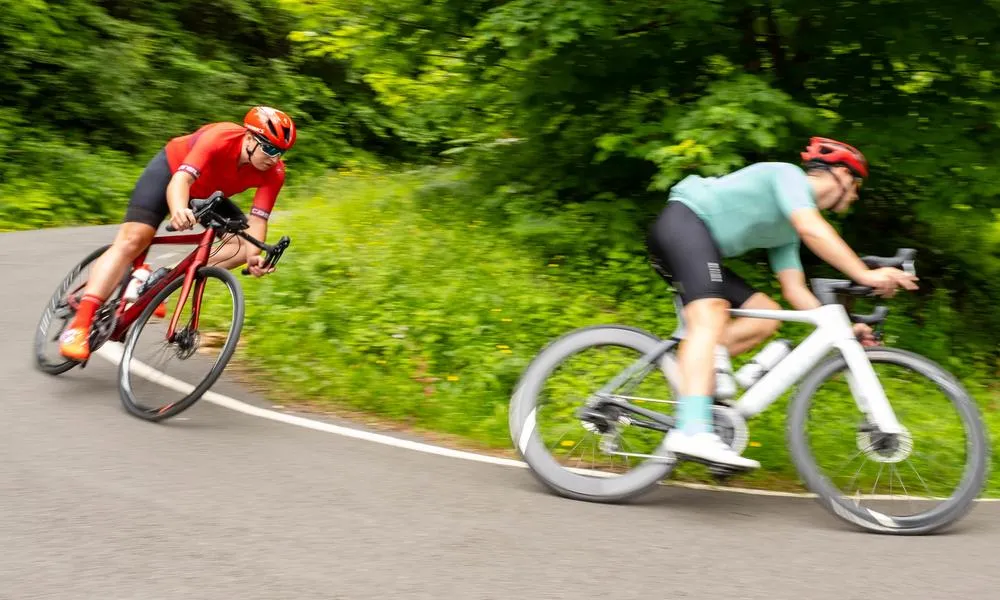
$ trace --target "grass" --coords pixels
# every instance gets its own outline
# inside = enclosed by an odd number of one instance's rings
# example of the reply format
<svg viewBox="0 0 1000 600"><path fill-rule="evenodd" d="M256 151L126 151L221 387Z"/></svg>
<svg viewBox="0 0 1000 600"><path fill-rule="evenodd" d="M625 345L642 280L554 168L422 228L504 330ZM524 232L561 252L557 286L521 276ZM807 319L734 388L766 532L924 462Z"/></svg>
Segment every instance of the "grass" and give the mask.
<svg viewBox="0 0 1000 600"><path fill-rule="evenodd" d="M240 278L247 292L248 308L243 346L236 356L242 372L265 373L267 393L279 403L300 402L317 409L367 415L383 423L451 436L465 446L505 453L512 448L507 427L507 408L512 388L526 365L547 342L575 328L598 323L623 323L666 336L676 324L669 292L640 256L618 258L617 269L634 282L625 294L606 285L600 275L574 267L572 261L543 257L465 196L454 192L453 174L436 170L403 174L351 174L312 183L296 201L294 213L274 222L271 238L287 233L293 241L276 274L258 281ZM948 463L963 447L954 445L959 425L951 420L941 397L903 372L886 374L886 390L913 431L928 489L956 478ZM785 437L785 397L750 423L751 445L745 454L761 461L763 468L731 483L777 489L799 489L798 478L787 452ZM845 383L833 381L820 391L810 431L819 445L816 453L835 468L852 455L854 424ZM1000 392L987 386L987 377L965 378L992 432L1000 430L997 408ZM601 369L581 369L553 384L571 401ZM877 464L855 477L856 487L885 482ZM680 480L709 481L703 468L691 464L676 473ZM992 471L987 494L1000 495L1000 473ZM919 480L908 474L893 480L920 490ZM796 340L809 330L793 326L782 334Z"/></svg>

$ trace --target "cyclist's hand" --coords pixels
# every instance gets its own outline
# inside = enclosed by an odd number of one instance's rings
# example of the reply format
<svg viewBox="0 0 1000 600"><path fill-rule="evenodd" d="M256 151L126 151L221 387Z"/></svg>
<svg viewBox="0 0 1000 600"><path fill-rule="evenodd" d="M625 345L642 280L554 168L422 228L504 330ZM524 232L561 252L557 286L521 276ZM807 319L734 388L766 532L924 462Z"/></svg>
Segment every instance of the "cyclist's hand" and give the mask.
<svg viewBox="0 0 1000 600"><path fill-rule="evenodd" d="M895 268L886 267L867 271L858 283L873 288L878 295L889 297L893 296L898 286L908 290L915 290L919 287L915 284L917 277Z"/></svg>
<svg viewBox="0 0 1000 600"><path fill-rule="evenodd" d="M866 324L862 323L857 323L853 325L853 329L855 336L863 346L872 346L879 345L878 341L875 338L872 328Z"/></svg>
<svg viewBox="0 0 1000 600"><path fill-rule="evenodd" d="M264 255L252 255L247 257L247 268L253 277L259 277L274 272L275 268L272 266L266 269L262 268L265 261Z"/></svg>
<svg viewBox="0 0 1000 600"><path fill-rule="evenodd" d="M196 225L197 221L192 210L186 207L171 215L170 224L175 230L180 231L190 229Z"/></svg>

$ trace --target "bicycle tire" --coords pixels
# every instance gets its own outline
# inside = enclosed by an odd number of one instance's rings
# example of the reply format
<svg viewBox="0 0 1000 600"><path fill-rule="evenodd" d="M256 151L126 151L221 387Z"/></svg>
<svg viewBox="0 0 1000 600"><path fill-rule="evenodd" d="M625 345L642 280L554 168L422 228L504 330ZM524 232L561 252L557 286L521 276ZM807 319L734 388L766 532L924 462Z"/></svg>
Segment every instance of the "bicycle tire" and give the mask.
<svg viewBox="0 0 1000 600"><path fill-rule="evenodd" d="M948 398L956 408L968 432L967 449L968 456L961 480L953 495L938 508L905 517L887 515L844 501L841 493L821 472L808 447L805 431L805 423L812 398L823 382L847 367L846 361L839 355L830 358L816 367L803 381L799 390L790 402L787 429L788 442L794 464L807 487L816 494L818 502L834 515L844 521L869 532L902 535L918 535L932 533L955 523L969 511L985 485L989 467L990 450L984 424L978 408L960 382L936 363L918 354L895 348L865 348L869 359L874 363L887 363L907 368L930 379Z"/></svg>
<svg viewBox="0 0 1000 600"><path fill-rule="evenodd" d="M655 348L660 342L658 338L644 331L628 327L601 325L575 330L555 340L540 352L528 366L517 385L510 401L509 418L509 430L513 444L527 464L533 476L558 495L578 500L607 503L621 502L636 498L652 489L662 480L670 475L677 462L673 455L662 450L662 439L654 454L658 456L662 453L665 461L647 460L624 474L616 477L594 477L575 473L562 467L550 454L536 428L535 418L538 396L547 378L564 360L588 348L605 345L616 345L632 349L644 354ZM666 365L661 362L661 373L668 378Z"/></svg>
<svg viewBox="0 0 1000 600"><path fill-rule="evenodd" d="M56 311L76 277L91 263L109 249L112 245L108 244L94 250L72 268L59 284L46 305L38 322L33 342L33 348L36 367L43 372L53 375L65 373L81 363L77 360L65 358L58 362L49 361L44 354L45 347L48 343L48 330Z"/></svg>
<svg viewBox="0 0 1000 600"><path fill-rule="evenodd" d="M220 351L215 364L204 379L188 394L180 400L170 404L166 409L150 410L143 406L135 396L131 379L132 375L131 364L134 357L135 346L141 332L158 305L184 284L184 277L176 279L156 294L130 328L126 338L119 368L119 391L123 407L132 415L151 422L158 422L176 416L194 405L221 375L235 351L242 329L245 313L245 302L242 289L234 275L227 270L217 267L201 267L196 274L196 278L214 277L220 280L228 287L233 299L234 307L232 328ZM189 295L188 302L193 300Z"/></svg>

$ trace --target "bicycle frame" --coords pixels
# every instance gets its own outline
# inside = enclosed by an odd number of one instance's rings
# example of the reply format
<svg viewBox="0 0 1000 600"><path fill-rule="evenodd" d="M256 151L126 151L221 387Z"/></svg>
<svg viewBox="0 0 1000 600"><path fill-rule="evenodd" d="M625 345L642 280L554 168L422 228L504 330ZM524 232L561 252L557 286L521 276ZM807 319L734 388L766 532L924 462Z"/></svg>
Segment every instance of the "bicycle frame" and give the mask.
<svg viewBox="0 0 1000 600"><path fill-rule="evenodd" d="M753 417L764 410L797 382L832 350L838 350L846 361L849 373L848 380L852 395L861 412L870 416L883 433L897 434L903 431L890 405L883 388L862 346L855 336L851 321L845 308L839 304L831 304L804 311L730 309L731 316L801 322L815 325L816 329L797 346L780 362L740 396L733 408L746 418Z"/></svg>
<svg viewBox="0 0 1000 600"><path fill-rule="evenodd" d="M758 318L809 323L817 328L797 346L789 354L737 399L732 408L748 419L761 413L816 365L832 350L838 350L848 364L848 382L854 399L862 413L870 416L881 432L893 434L901 433L902 429L889 403L882 386L861 344L856 339L847 310L841 304L830 304L806 311L777 310L730 309L729 313L734 317ZM659 360L685 336L682 312L678 311L681 321L677 330L670 339L665 340L622 372L598 391L588 405L611 404L670 426L674 424L674 418L653 411L649 411L614 396L614 391L624 383Z"/></svg>
<svg viewBox="0 0 1000 600"><path fill-rule="evenodd" d="M184 245L197 244L196 248L149 289L144 291L131 306L126 307L127 302L123 297L119 299L118 313L119 319L109 340L121 342L123 340L130 326L148 305L154 296L161 290L179 277L185 278L180 298L174 310L167 332L167 341L173 341L181 310L187 301L198 269L208 264L212 245L217 237L215 229L207 228L203 233L154 237L150 245ZM201 280L195 285L192 312L193 327L197 328L205 281ZM145 262L149 247L134 260L133 269L138 268Z"/></svg>

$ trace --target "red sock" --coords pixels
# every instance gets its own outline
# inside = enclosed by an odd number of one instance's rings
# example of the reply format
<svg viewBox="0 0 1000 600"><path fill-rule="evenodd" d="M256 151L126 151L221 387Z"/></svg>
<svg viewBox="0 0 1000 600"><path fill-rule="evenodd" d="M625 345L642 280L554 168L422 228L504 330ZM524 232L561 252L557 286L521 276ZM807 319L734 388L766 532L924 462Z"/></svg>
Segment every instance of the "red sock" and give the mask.
<svg viewBox="0 0 1000 600"><path fill-rule="evenodd" d="M80 301L78 310L73 321L69 328L85 328L89 329L92 323L95 312L100 308L104 300L96 296L86 293Z"/></svg>

